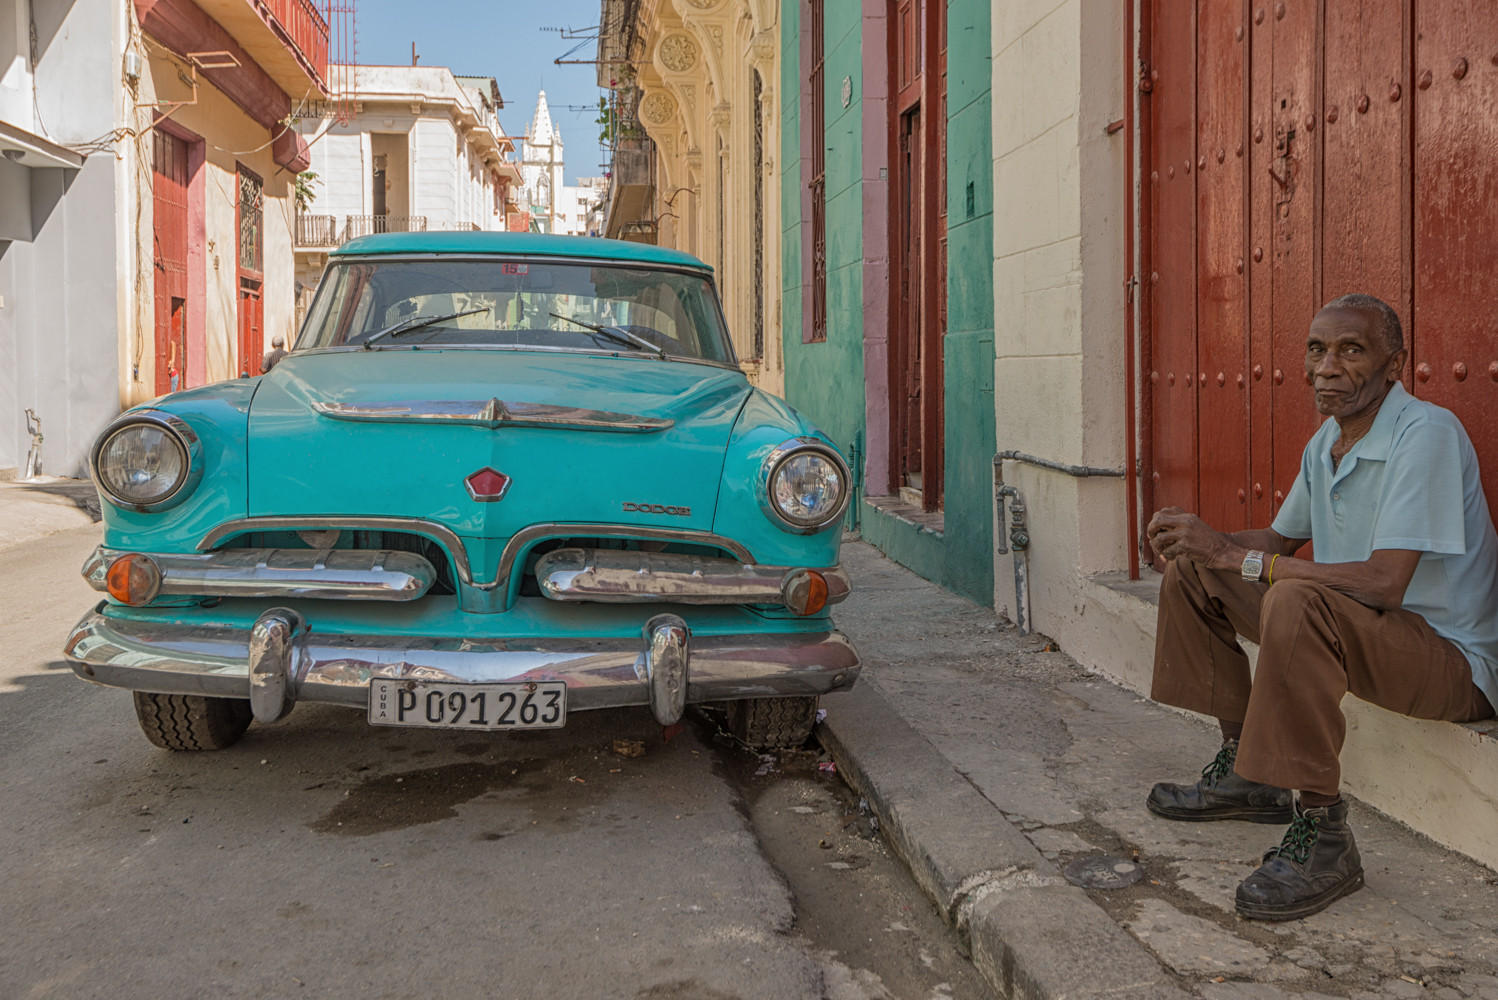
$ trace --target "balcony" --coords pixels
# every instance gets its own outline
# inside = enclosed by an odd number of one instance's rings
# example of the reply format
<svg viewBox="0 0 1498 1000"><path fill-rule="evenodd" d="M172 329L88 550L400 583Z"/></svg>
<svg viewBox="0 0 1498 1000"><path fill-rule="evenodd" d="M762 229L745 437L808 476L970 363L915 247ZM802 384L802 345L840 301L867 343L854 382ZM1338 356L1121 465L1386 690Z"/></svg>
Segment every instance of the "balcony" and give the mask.
<svg viewBox="0 0 1498 1000"><path fill-rule="evenodd" d="M426 232L428 227L427 216L355 215L340 217L333 215L309 215L297 214L295 221L295 250L324 250L337 247L357 237L379 233L410 232Z"/></svg>
<svg viewBox="0 0 1498 1000"><path fill-rule="evenodd" d="M295 246L299 248L316 248L335 247L340 245L338 217L333 215L305 215L297 214L296 219Z"/></svg>
<svg viewBox="0 0 1498 1000"><path fill-rule="evenodd" d="M427 231L427 216L360 215L346 216L346 222L343 238L345 242L357 237L379 233L422 232Z"/></svg>
<svg viewBox="0 0 1498 1000"><path fill-rule="evenodd" d="M619 236L627 229L638 231L645 222L654 227L652 212L655 191L654 180L654 142L646 137L620 139L614 148L605 226L607 235L611 237Z"/></svg>
<svg viewBox="0 0 1498 1000"><path fill-rule="evenodd" d="M312 0L197 0L198 6L232 35L249 55L294 102L308 94L328 96L327 73L330 27Z"/></svg>

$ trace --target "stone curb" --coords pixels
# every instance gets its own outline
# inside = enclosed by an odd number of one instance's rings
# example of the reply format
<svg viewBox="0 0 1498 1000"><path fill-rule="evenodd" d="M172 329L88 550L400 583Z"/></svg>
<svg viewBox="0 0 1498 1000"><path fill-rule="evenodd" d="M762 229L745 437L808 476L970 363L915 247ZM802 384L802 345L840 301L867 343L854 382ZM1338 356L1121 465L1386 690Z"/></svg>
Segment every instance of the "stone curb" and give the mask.
<svg viewBox="0 0 1498 1000"><path fill-rule="evenodd" d="M1187 997L1153 955L1077 888L1066 882L1057 868L924 738L891 707L879 690L866 680L850 691L824 700L828 714L817 730L818 738L835 759L846 781L868 801L889 840L970 954L975 965L1000 996L1052 1000L1101 996L1114 1000Z"/></svg>

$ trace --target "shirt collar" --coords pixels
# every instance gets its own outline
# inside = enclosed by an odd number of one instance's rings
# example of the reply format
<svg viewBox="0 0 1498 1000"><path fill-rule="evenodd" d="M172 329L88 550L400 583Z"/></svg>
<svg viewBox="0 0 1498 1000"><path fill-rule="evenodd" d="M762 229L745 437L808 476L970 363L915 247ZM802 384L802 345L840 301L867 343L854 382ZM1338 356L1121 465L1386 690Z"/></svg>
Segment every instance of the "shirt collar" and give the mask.
<svg viewBox="0 0 1498 1000"><path fill-rule="evenodd" d="M1393 441L1395 425L1404 409L1414 401L1414 397L1407 392L1401 382L1394 382L1381 404L1372 426L1366 435L1355 444L1354 449L1361 458L1382 461L1387 460Z"/></svg>
<svg viewBox="0 0 1498 1000"><path fill-rule="evenodd" d="M1393 442L1395 426L1403 410L1416 399L1408 393L1400 382L1395 382L1382 401L1374 422L1368 432L1356 442L1333 473L1334 481L1341 479L1351 472L1359 460L1387 461ZM1335 432L1328 436L1324 456L1327 467L1331 469L1330 450L1337 437ZM1335 424L1334 419L1327 422Z"/></svg>

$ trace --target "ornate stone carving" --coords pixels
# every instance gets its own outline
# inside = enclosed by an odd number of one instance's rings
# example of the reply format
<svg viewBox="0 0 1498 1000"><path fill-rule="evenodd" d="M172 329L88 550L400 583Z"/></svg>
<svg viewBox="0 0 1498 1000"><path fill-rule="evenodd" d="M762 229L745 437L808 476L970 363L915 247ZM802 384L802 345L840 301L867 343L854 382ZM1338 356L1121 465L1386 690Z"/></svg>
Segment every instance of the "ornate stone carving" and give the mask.
<svg viewBox="0 0 1498 1000"><path fill-rule="evenodd" d="M698 59L698 47L687 34L678 33L667 36L661 43L659 49L659 57L662 64L669 70L680 73L686 73L694 67Z"/></svg>
<svg viewBox="0 0 1498 1000"><path fill-rule="evenodd" d="M767 29L756 34L750 42L750 54L753 61L758 64L767 65L772 63L778 41L775 31Z"/></svg>
<svg viewBox="0 0 1498 1000"><path fill-rule="evenodd" d="M676 101L667 93L658 91L648 95L641 104L640 113L643 118L652 125L662 125L668 122L676 112Z"/></svg>

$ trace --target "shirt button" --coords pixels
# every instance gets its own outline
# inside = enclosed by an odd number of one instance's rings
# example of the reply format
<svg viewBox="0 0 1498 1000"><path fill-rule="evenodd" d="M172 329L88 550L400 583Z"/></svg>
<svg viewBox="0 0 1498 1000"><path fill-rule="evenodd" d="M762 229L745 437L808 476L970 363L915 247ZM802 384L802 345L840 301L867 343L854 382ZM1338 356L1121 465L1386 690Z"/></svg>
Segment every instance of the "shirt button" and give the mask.
<svg viewBox="0 0 1498 1000"><path fill-rule="evenodd" d="M1333 500L1340 500L1340 493L1333 492L1332 497Z"/></svg>

